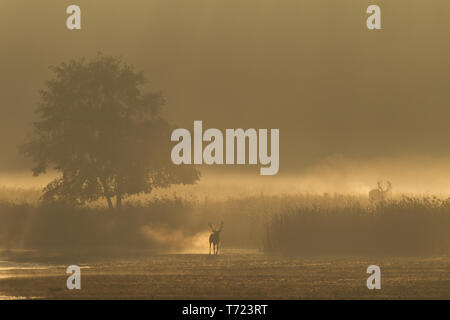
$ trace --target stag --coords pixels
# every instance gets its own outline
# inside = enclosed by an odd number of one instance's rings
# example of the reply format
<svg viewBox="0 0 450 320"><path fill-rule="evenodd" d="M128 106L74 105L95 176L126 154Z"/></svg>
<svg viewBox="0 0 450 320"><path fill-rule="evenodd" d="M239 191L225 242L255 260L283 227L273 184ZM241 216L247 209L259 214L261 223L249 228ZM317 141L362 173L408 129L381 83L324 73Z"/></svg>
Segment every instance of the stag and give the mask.
<svg viewBox="0 0 450 320"><path fill-rule="evenodd" d="M216 229L211 223L207 223L210 228L212 233L210 234L209 241L209 254L211 254L211 243L213 246L213 254L216 255L217 255L219 251L219 247L221 243L220 237L220 233L222 232L223 227L223 223L222 221L219 229Z"/></svg>
<svg viewBox="0 0 450 320"><path fill-rule="evenodd" d="M375 202L381 202L385 201L387 195L392 189L392 185L390 181L386 181L385 187L383 189L383 185L382 181L378 181L377 183L377 187L376 189L372 189L369 193L369 197L370 201Z"/></svg>

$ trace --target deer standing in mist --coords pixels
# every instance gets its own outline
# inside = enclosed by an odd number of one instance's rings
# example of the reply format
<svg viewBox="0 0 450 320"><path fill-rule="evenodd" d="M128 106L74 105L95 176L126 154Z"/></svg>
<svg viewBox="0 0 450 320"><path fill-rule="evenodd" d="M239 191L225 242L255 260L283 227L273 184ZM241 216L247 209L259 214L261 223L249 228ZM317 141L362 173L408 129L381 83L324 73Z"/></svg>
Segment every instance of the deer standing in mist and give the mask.
<svg viewBox="0 0 450 320"><path fill-rule="evenodd" d="M217 255L219 251L219 247L221 243L220 238L220 234L222 231L223 227L223 223L222 221L219 229L215 229L215 228L211 223L207 223L210 228L212 233L210 234L209 241L209 254L211 254L211 245L213 245L213 254L216 255Z"/></svg>
<svg viewBox="0 0 450 320"><path fill-rule="evenodd" d="M384 202L386 199L387 194L392 190L392 185L390 181L386 181L386 186L387 187L383 188L382 180L377 182L377 187L376 189L372 189L369 193L369 198L371 202Z"/></svg>

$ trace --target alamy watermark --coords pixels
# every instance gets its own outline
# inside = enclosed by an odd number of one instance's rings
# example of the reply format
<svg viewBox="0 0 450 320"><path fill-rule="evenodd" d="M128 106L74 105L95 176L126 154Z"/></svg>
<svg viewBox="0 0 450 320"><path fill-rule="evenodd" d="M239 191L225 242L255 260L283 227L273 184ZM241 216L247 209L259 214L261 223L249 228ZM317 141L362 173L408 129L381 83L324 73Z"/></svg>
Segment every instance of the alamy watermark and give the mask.
<svg viewBox="0 0 450 320"><path fill-rule="evenodd" d="M175 165L188 164L204 164L211 165L236 164L240 165L247 164L254 165L261 164L260 175L274 175L278 173L279 169L279 129L270 129L270 144L269 141L269 129L263 129L226 129L225 132L225 142L223 133L219 129L211 128L203 132L203 128L202 121L194 121L194 125L193 140L189 130L182 128L176 129L172 132L171 139L172 142L178 142L173 148L171 154L171 160ZM203 148L203 142L209 143ZM193 141L193 153L192 150L192 139ZM270 155L269 152L269 144L270 146Z"/></svg>

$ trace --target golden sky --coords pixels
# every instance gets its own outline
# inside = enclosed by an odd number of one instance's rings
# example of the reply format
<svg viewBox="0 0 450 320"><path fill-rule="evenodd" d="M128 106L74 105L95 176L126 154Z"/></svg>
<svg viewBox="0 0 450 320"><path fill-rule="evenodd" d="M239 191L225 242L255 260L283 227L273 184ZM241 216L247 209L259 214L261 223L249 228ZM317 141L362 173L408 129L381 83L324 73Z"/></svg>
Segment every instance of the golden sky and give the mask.
<svg viewBox="0 0 450 320"><path fill-rule="evenodd" d="M82 31L68 31L65 27L66 7L75 1L47 0L0 0L0 95L0 143L2 147L0 171L28 169L29 163L17 154L17 145L24 141L38 98L38 91L49 77L48 66L81 56L92 57L98 52L121 56L138 69L145 71L150 82L149 89L162 90L167 100L165 114L173 122L191 129L194 120L203 120L205 128L280 128L280 173L303 170L331 157L341 156L352 161L374 161L378 159L424 157L443 160L448 154L450 107L450 40L448 36L450 4L447 0L398 0L394 1L314 0L170 0L116 0L76 1L82 10ZM366 7L374 2L382 8L382 31L370 31L365 28Z"/></svg>

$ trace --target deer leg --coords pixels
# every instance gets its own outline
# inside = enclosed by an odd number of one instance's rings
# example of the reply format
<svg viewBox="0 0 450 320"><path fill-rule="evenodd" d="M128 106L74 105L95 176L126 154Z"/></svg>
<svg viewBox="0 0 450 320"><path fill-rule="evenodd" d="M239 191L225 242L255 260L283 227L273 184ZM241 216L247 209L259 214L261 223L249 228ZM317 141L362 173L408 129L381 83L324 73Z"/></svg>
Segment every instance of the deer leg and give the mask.
<svg viewBox="0 0 450 320"><path fill-rule="evenodd" d="M209 242L209 255L211 255L211 242Z"/></svg>

